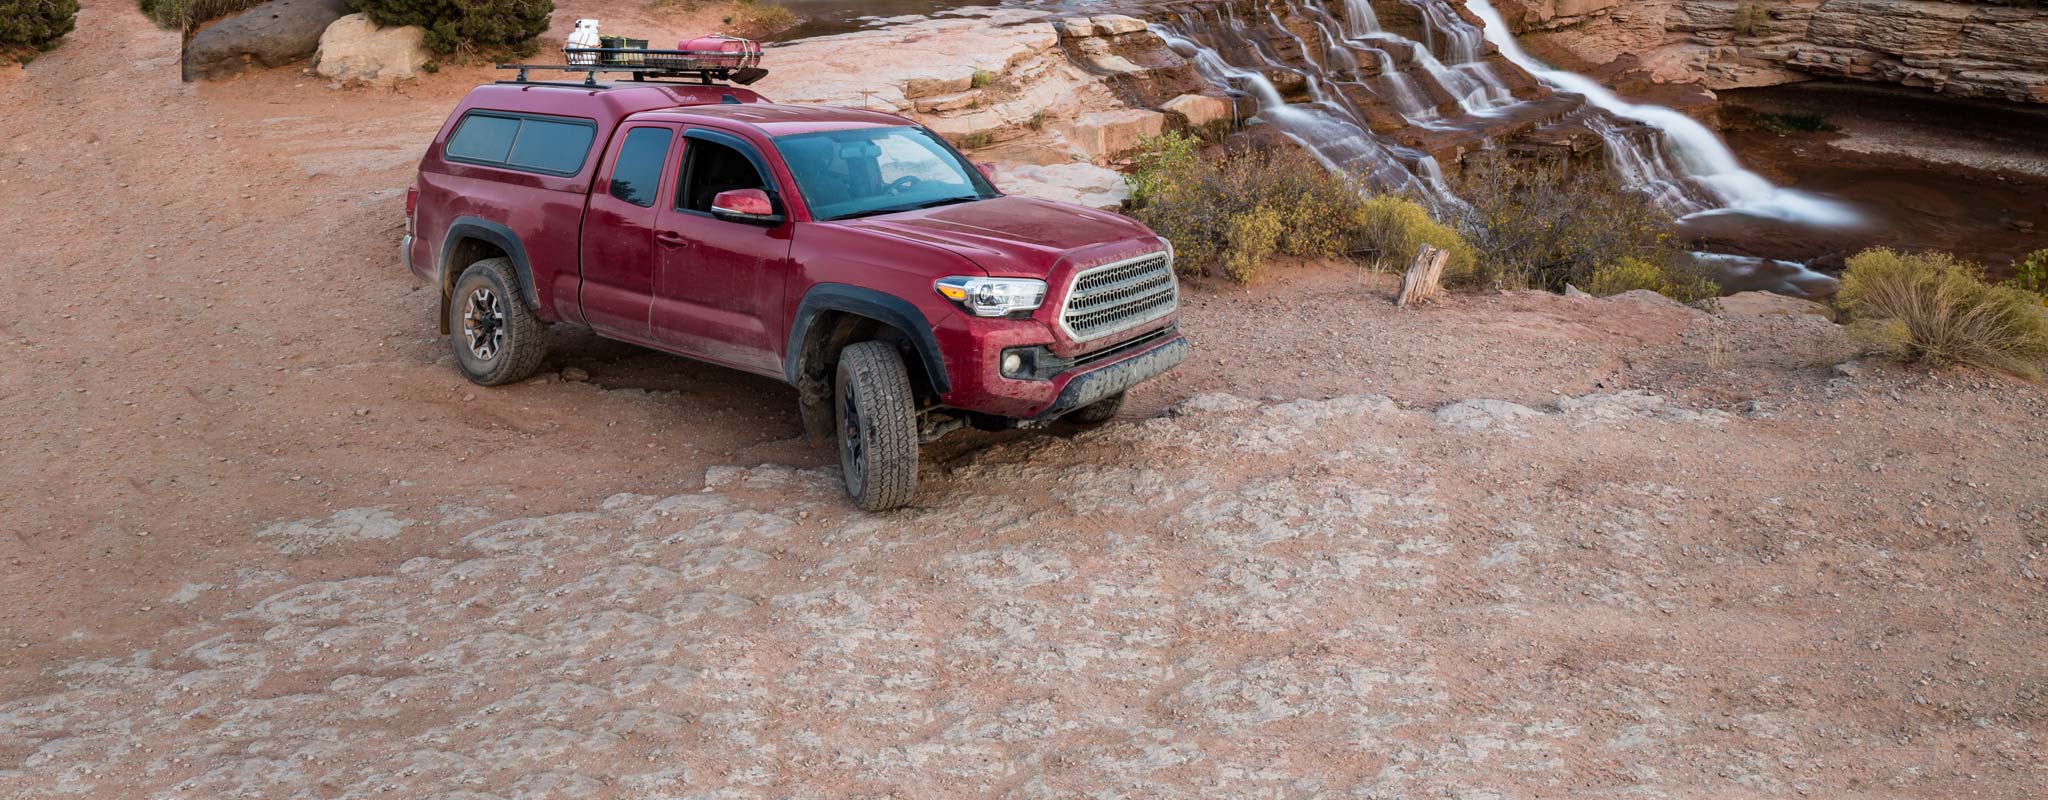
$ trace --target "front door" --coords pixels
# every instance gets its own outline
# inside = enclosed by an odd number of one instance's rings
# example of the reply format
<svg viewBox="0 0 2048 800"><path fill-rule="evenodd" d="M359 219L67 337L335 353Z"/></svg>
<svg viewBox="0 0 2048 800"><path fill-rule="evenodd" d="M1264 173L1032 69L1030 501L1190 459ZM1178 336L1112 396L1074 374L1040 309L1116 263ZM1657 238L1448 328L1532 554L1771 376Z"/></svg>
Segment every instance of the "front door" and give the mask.
<svg viewBox="0 0 2048 800"><path fill-rule="evenodd" d="M653 333L658 342L700 358L767 374L782 375L780 347L784 287L790 268L791 225L780 200L774 205L785 220L768 225L728 220L712 215L712 200L719 192L747 188L764 189L773 197L779 194L758 151L738 136L701 129L685 130L678 188L659 215L654 236L661 258L652 307Z"/></svg>
<svg viewBox="0 0 2048 800"><path fill-rule="evenodd" d="M673 182L670 153L677 134L676 126L665 124L633 124L616 135L590 196L581 243L581 278L580 300L586 323L596 331L630 342L651 342L650 309L661 258L655 241L658 221Z"/></svg>

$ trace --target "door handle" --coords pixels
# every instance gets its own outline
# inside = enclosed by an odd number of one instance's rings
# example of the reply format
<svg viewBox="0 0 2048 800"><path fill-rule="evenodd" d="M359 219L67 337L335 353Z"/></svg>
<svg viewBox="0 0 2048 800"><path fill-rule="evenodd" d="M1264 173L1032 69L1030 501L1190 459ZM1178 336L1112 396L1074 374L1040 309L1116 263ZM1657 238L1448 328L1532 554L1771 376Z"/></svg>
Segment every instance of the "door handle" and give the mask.
<svg viewBox="0 0 2048 800"><path fill-rule="evenodd" d="M677 233L664 231L656 233L655 238L656 242L666 247L677 248L688 247L691 241Z"/></svg>

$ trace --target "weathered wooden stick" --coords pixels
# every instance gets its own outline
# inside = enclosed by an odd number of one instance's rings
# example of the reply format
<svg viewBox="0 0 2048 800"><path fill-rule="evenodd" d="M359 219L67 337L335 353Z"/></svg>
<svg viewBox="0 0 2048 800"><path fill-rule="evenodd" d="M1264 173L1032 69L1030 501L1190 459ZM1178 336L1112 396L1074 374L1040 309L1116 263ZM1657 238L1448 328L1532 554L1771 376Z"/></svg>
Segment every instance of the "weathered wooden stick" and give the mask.
<svg viewBox="0 0 2048 800"><path fill-rule="evenodd" d="M1426 302L1442 292L1441 281L1450 253L1424 243L1412 264L1403 277L1399 295L1397 299L1397 307Z"/></svg>

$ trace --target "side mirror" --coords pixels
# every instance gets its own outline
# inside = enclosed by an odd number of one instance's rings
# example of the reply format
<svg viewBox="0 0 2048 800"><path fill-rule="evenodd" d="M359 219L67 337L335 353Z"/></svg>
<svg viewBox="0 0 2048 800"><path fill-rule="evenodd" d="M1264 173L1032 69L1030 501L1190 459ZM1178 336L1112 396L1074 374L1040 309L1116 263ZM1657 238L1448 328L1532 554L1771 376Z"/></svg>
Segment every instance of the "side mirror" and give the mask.
<svg viewBox="0 0 2048 800"><path fill-rule="evenodd" d="M755 224L772 224L782 222L782 217L774 213L772 202L764 190L750 188L724 191L714 197L711 208L712 214L720 219Z"/></svg>
<svg viewBox="0 0 2048 800"><path fill-rule="evenodd" d="M994 187L997 180L997 172L996 165L991 162L975 162L974 165L978 172Z"/></svg>

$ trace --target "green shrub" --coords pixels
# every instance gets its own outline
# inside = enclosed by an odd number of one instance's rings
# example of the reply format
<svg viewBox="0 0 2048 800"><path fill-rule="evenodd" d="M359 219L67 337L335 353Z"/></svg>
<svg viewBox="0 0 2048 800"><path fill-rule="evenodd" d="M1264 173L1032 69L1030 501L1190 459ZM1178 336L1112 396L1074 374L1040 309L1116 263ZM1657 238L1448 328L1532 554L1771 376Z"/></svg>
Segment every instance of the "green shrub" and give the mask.
<svg viewBox="0 0 2048 800"><path fill-rule="evenodd" d="M1444 272L1446 284L1469 280L1476 273L1477 257L1475 250L1454 228L1432 219L1424 207L1409 199L1390 196L1376 196L1364 201L1358 212L1358 232L1360 248L1374 252L1378 267L1403 270L1425 244L1449 251L1451 255Z"/></svg>
<svg viewBox="0 0 2048 800"><path fill-rule="evenodd" d="M1177 132L1172 132L1142 140L1137 150L1132 156L1133 171L1126 179L1130 189L1130 202L1133 207L1143 207L1160 191L1170 177L1179 177L1198 166L1201 141L1195 137Z"/></svg>
<svg viewBox="0 0 2048 800"><path fill-rule="evenodd" d="M2034 252L2014 263L2012 275L2005 281L2005 285L2040 296L2044 303L2048 303L2048 248Z"/></svg>
<svg viewBox="0 0 2048 800"><path fill-rule="evenodd" d="M1462 232L1478 253L1478 270L1472 278L1483 285L1530 286L1561 292L1567 283L1584 286L1594 271L1632 259L1653 263L1670 263L1679 256L1671 217L1644 195L1617 184L1606 170L1581 170L1567 174L1560 165L1513 161L1496 155L1468 164L1459 194L1469 205L1461 221Z"/></svg>
<svg viewBox="0 0 2048 800"><path fill-rule="evenodd" d="M165 29L189 31L207 22L235 14L259 4L265 0L139 0L138 5L142 13L149 19Z"/></svg>
<svg viewBox="0 0 2048 800"><path fill-rule="evenodd" d="M2030 378L2041 377L2041 359L2048 359L2048 321L2037 298L2012 286L1991 286L1979 278L1977 268L1941 253L1905 254L1886 249L1871 249L1849 259L1836 300L1854 319L1852 330L1881 351L1900 360L1960 364L1997 369Z"/></svg>
<svg viewBox="0 0 2048 800"><path fill-rule="evenodd" d="M26 63L36 53L50 50L56 46L62 38L74 28L79 5L78 0L0 0L0 54Z"/></svg>
<svg viewBox="0 0 2048 800"><path fill-rule="evenodd" d="M1685 303L1718 296L1720 292L1719 285L1694 268L1675 260L1655 261L1638 258L1627 258L1596 269L1587 275L1584 291L1597 296L1609 296L1632 290L1646 289Z"/></svg>
<svg viewBox="0 0 2048 800"><path fill-rule="evenodd" d="M1275 254L1326 259L1346 253L1357 245L1363 198L1343 176L1328 171L1299 150L1235 151L1213 160L1200 157L1194 137L1172 134L1150 140L1134 159L1136 170L1132 176L1133 214L1176 245L1177 268L1188 275L1220 273L1240 283L1251 281L1260 263Z"/></svg>
<svg viewBox="0 0 2048 800"><path fill-rule="evenodd" d="M1754 37L1768 33L1772 19L1768 9L1761 0L1740 0L1736 6L1733 24L1735 32L1741 36Z"/></svg>
<svg viewBox="0 0 2048 800"><path fill-rule="evenodd" d="M505 53L516 56L530 56L537 51L536 37L547 30L554 5L552 0L352 0L352 8L368 15L371 21L383 27L414 25L426 30L425 45L435 53Z"/></svg>

